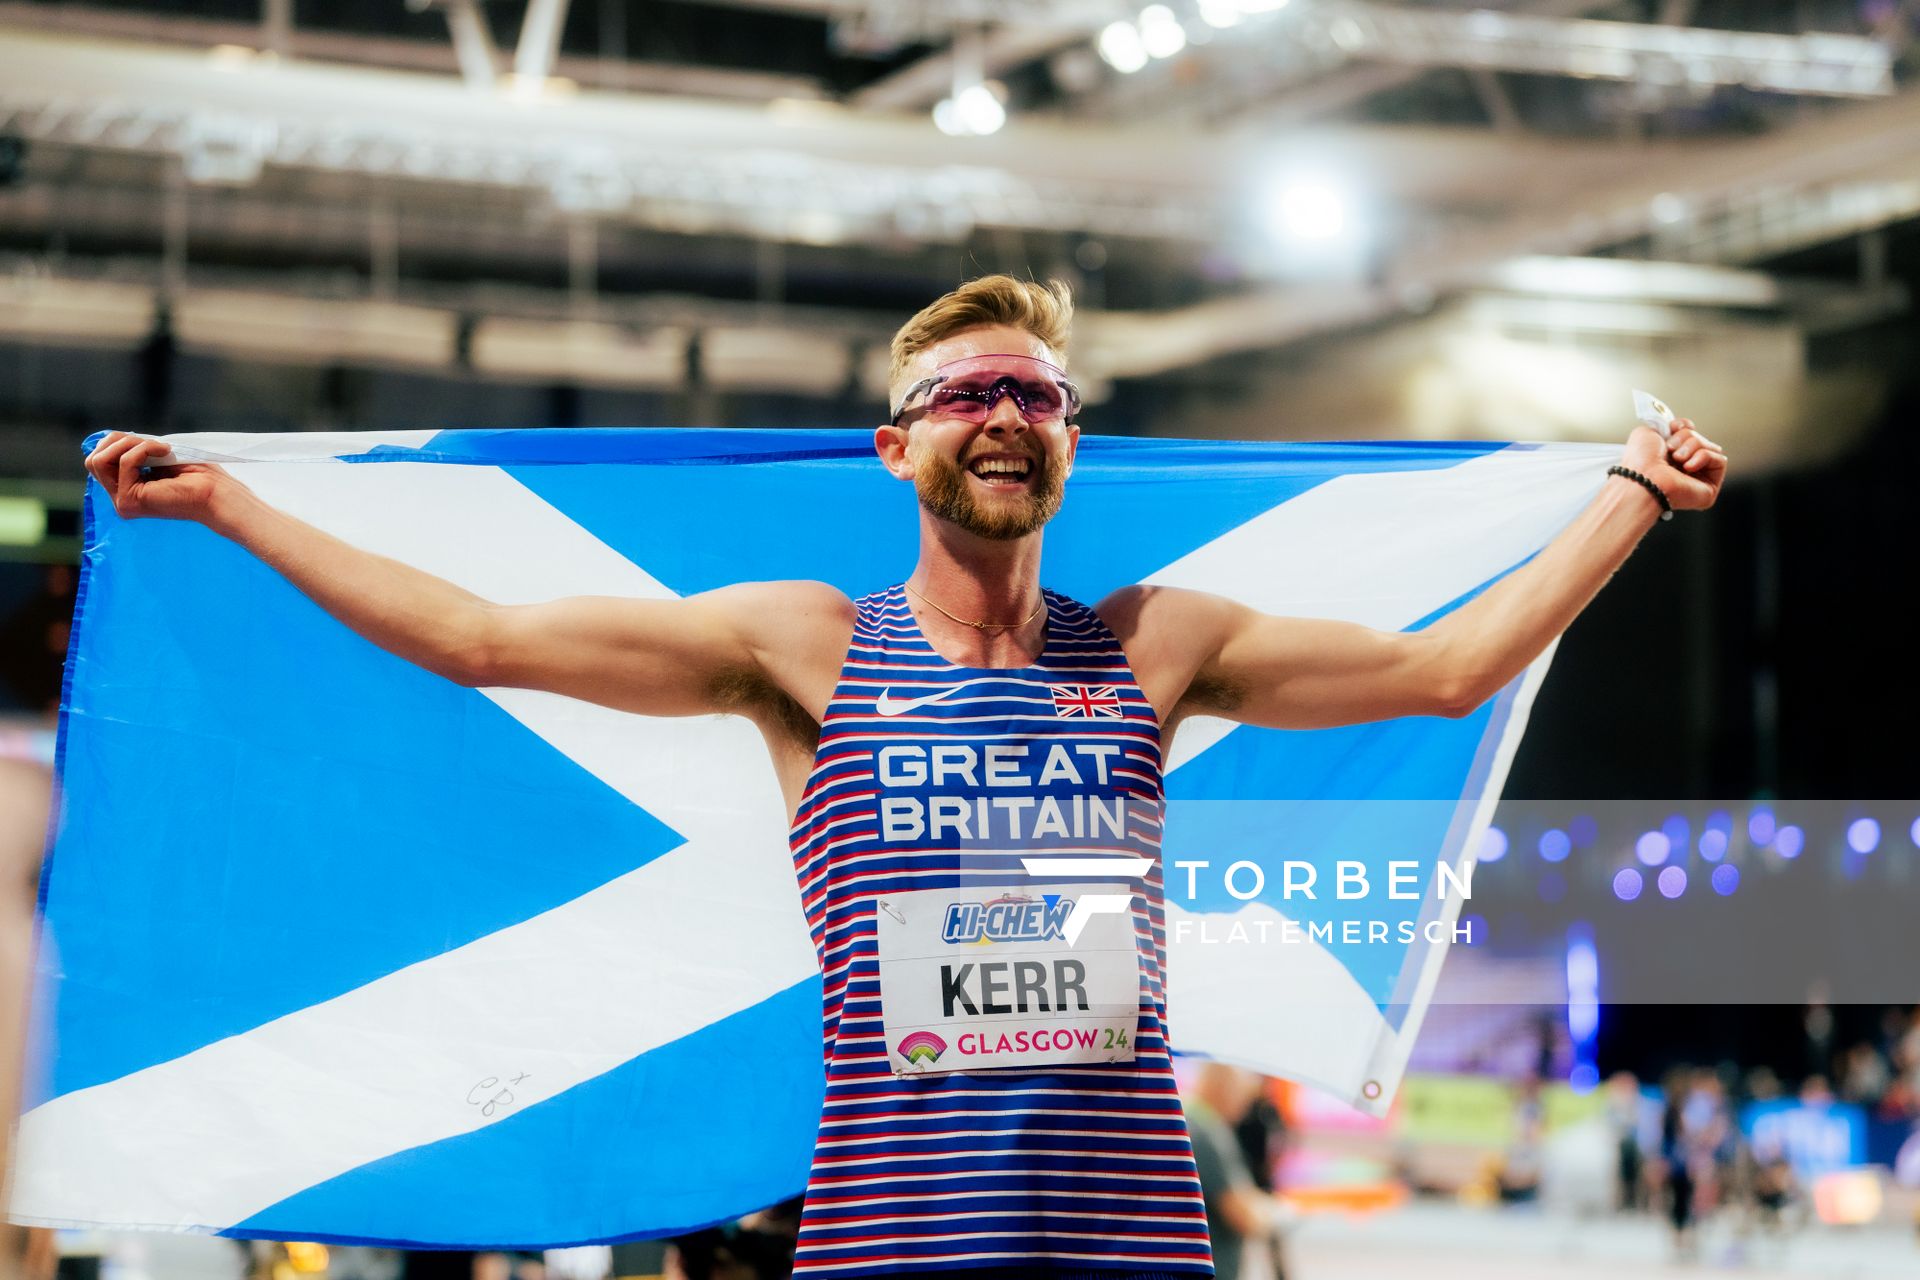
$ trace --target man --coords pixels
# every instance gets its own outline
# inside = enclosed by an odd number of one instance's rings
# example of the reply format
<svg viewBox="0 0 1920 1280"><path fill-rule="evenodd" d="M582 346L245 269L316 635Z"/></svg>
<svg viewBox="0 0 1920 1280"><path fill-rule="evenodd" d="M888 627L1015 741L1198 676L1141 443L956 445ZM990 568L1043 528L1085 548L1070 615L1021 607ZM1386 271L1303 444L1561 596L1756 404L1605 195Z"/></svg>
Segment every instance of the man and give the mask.
<svg viewBox="0 0 1920 1280"><path fill-rule="evenodd" d="M856 602L820 582L745 583L674 601L586 598L503 608L400 563L361 551L266 505L217 467L167 464L164 443L114 435L87 462L123 515L195 519L248 549L369 641L465 686L538 688L648 715L742 714L760 729L786 799L801 896L823 969L827 1095L796 1255L796 1273L854 1277L923 1272L1101 1277L1205 1274L1210 1268L1203 1209L1163 1036L1164 910L1158 861L1162 749L1186 715L1202 712L1271 727L1320 727L1409 715L1464 715L1507 683L1573 620L1663 509L1711 506L1724 476L1725 455L1683 422L1668 443L1643 428L1627 444L1632 478L1610 478L1588 510L1532 562L1440 623L1412 635L1261 614L1206 593L1131 585L1091 608L1040 588L1041 539L1075 460L1078 395L1063 371L1071 307L1067 291L995 276L973 281L922 310L894 337L889 421L874 432L880 461L920 497L919 562L905 582ZM1021 855L1041 849L1075 855L1072 873L1037 883ZM1118 900L1120 910L1072 929L1068 911Z"/></svg>
<svg viewBox="0 0 1920 1280"><path fill-rule="evenodd" d="M1255 1170L1249 1165L1234 1131L1260 1098L1260 1078L1252 1073L1220 1062L1208 1062L1201 1065L1186 1102L1194 1152L1203 1193L1215 1267L1220 1280L1238 1280L1249 1243L1275 1244L1284 1220L1280 1202L1262 1188Z"/></svg>

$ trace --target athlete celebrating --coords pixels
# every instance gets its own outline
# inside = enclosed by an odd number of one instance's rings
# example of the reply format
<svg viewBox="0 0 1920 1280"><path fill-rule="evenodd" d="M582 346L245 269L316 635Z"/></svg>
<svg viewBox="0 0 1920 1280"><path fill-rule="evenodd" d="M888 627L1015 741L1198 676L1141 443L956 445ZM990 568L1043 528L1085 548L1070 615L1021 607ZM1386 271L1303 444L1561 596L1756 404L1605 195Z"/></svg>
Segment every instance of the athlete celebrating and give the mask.
<svg viewBox="0 0 1920 1280"><path fill-rule="evenodd" d="M115 433L87 461L122 516L193 519L242 545L370 642L465 686L536 688L647 715L740 714L760 728L784 793L802 902L822 966L826 1096L801 1225L795 1273L846 1278L943 1271L965 1276L1155 1277L1211 1273L1203 1204L1163 1033L1165 925L1158 853L1163 749L1186 716L1200 712L1273 728L1325 727L1411 715L1465 715L1506 685L1572 621L1665 510L1711 507L1726 474L1724 452L1681 420L1667 441L1642 426L1591 505L1529 563L1438 623L1414 634L1261 614L1208 593L1126 586L1090 608L1040 586L1043 528L1059 508L1079 438L1079 395L1064 370L1071 305L1066 289L992 276L970 282L916 314L892 341L891 416L873 437L881 462L920 498L920 558L906 581L855 602L820 582L745 583L674 601L580 598L510 608L339 540L267 505L219 467L168 464L166 443Z"/></svg>

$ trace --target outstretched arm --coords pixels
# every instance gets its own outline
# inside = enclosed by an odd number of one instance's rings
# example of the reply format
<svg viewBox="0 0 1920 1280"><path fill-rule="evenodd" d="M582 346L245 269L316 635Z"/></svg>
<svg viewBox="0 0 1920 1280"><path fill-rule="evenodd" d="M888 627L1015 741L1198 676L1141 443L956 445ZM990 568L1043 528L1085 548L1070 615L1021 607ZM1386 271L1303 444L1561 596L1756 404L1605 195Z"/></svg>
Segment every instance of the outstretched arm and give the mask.
<svg viewBox="0 0 1920 1280"><path fill-rule="evenodd" d="M1530 562L1445 618L1420 632L1389 632L1347 622L1269 616L1214 595L1163 588L1134 587L1110 597L1100 610L1121 637L1164 724L1190 713L1213 714L1271 728L1320 728L1413 715L1465 716L1507 685L1567 627L1625 560L1661 513L1654 496L1632 480L1611 475L1590 505ZM1676 509L1704 509L1712 504L1724 479L1726 460L1721 450L1682 420L1668 442L1646 427L1630 436L1624 464L1658 483Z"/></svg>
<svg viewBox="0 0 1920 1280"><path fill-rule="evenodd" d="M586 597L529 605L501 606L404 563L360 549L265 503L225 470L199 463L142 470L169 450L164 442L115 433L90 456L86 466L125 518L152 516L196 520L252 552L341 622L383 649L465 686L537 688L648 715L686 715L743 709L780 691L815 713L811 653L816 647L836 666L851 624L851 604L822 583L748 583L673 601Z"/></svg>

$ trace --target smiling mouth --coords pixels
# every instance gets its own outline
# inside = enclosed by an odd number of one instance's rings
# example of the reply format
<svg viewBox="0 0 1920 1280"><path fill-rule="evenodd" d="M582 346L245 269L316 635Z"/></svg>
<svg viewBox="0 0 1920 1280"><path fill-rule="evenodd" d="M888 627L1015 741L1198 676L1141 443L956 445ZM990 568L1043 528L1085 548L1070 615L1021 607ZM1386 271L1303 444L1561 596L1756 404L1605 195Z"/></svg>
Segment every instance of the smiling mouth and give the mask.
<svg viewBox="0 0 1920 1280"><path fill-rule="evenodd" d="M992 487L1016 487L1025 483L1034 474L1035 465L1031 460L1022 458L983 458L975 461L966 468L970 474Z"/></svg>

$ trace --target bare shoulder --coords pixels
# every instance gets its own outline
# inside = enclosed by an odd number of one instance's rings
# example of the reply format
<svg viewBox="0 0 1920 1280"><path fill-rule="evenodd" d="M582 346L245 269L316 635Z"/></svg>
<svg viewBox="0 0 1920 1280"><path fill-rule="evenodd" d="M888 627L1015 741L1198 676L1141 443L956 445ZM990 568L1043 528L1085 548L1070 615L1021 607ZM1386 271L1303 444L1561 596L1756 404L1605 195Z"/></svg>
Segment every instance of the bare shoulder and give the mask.
<svg viewBox="0 0 1920 1280"><path fill-rule="evenodd" d="M1096 607L1097 614L1131 652L1136 643L1145 648L1206 646L1209 637L1217 636L1227 625L1238 606L1220 596L1194 590L1140 583L1120 588L1107 595Z"/></svg>
<svg viewBox="0 0 1920 1280"><path fill-rule="evenodd" d="M815 580L776 580L740 583L710 590L692 598L708 601L747 622L764 617L770 610L787 616L794 622L844 622L850 629L855 615L854 602L835 586Z"/></svg>
<svg viewBox="0 0 1920 1280"><path fill-rule="evenodd" d="M1172 726L1200 671L1217 652L1239 606L1219 596L1193 590L1136 583L1113 591L1096 606L1096 613L1119 640L1136 679L1166 727Z"/></svg>
<svg viewBox="0 0 1920 1280"><path fill-rule="evenodd" d="M823 713L838 678L855 626L856 610L853 601L832 585L808 579L735 584L695 596L721 612L753 657L753 669L766 682L740 691L746 702L767 696L777 689L816 719Z"/></svg>

